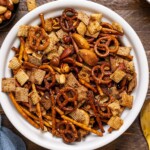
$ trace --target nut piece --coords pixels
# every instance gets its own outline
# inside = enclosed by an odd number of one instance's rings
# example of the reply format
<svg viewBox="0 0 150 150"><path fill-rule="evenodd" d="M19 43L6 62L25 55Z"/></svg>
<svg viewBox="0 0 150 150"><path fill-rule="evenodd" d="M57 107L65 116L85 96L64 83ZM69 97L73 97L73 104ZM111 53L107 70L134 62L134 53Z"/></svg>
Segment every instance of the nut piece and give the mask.
<svg viewBox="0 0 150 150"><path fill-rule="evenodd" d="M1 6L0 7L0 14L4 14L7 10L7 7Z"/></svg>
<svg viewBox="0 0 150 150"><path fill-rule="evenodd" d="M86 63L91 66L95 66L98 62L98 58L95 53L91 50L84 49L80 49L78 53L85 62Z"/></svg>
<svg viewBox="0 0 150 150"><path fill-rule="evenodd" d="M66 80L66 78L64 74L56 74L56 81L60 84L65 84Z"/></svg>
<svg viewBox="0 0 150 150"><path fill-rule="evenodd" d="M19 3L20 0L13 0L11 1L15 4Z"/></svg>
<svg viewBox="0 0 150 150"><path fill-rule="evenodd" d="M90 48L89 44L85 38L82 38L84 37L79 34L75 33L73 33L72 36L73 38L77 44L79 48L85 49L89 49Z"/></svg>
<svg viewBox="0 0 150 150"><path fill-rule="evenodd" d="M68 64L64 63L60 65L62 66L60 68L62 73L68 73L70 70L70 68Z"/></svg>
<svg viewBox="0 0 150 150"><path fill-rule="evenodd" d="M14 4L13 6L12 0L7 0L7 8L12 11L14 8Z"/></svg>
<svg viewBox="0 0 150 150"><path fill-rule="evenodd" d="M4 13L4 17L8 20L11 18L12 14L13 13L9 10L8 10Z"/></svg>

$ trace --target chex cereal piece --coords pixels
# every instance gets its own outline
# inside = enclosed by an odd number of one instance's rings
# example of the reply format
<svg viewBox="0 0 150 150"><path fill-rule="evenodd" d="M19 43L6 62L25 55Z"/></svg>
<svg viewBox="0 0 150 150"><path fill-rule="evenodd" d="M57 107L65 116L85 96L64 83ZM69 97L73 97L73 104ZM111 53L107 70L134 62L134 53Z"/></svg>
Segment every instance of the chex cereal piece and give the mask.
<svg viewBox="0 0 150 150"><path fill-rule="evenodd" d="M15 82L15 78L3 78L2 81L2 91L5 92L14 92L16 88Z"/></svg>

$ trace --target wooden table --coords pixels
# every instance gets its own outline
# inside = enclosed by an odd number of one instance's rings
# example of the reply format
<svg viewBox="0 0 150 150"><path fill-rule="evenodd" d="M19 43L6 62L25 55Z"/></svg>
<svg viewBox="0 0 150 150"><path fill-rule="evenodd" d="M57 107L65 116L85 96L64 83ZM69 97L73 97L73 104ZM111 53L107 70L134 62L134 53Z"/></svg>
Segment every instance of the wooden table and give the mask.
<svg viewBox="0 0 150 150"><path fill-rule="evenodd" d="M97 3L99 3L108 7L116 12L124 18L133 28L137 33L142 41L143 44L150 64L150 4L147 3L146 0L91 0ZM137 118L128 130L122 135L117 139L108 145L98 149L99 150L147 150L148 148L140 128L139 115ZM22 137L26 144L27 148L27 150L45 150L45 149L33 143L20 134L12 125L7 118L1 108L0 109L0 114L2 114L2 120L3 118L2 124L7 127L10 128L13 132ZM13 23L12 25L5 29L0 34L0 47L5 37L11 28L15 23L16 22L27 13L26 0L21 0L20 6L19 7L19 11L16 18ZM38 5L40 5L53 0L36 0L38 1ZM150 87L147 94L147 98L149 98L150 94Z"/></svg>

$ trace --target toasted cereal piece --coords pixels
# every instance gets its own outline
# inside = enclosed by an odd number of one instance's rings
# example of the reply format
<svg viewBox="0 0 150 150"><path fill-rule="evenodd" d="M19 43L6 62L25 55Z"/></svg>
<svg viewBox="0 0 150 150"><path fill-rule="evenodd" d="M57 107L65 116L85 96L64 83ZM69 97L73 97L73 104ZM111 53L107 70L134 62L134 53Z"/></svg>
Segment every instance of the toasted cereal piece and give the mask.
<svg viewBox="0 0 150 150"><path fill-rule="evenodd" d="M62 52L63 54L64 48L61 46L59 46L58 51L58 55L61 56Z"/></svg>
<svg viewBox="0 0 150 150"><path fill-rule="evenodd" d="M99 34L99 32L98 32L94 34L90 34L88 30L87 30L85 34L85 35L90 37L97 38Z"/></svg>
<svg viewBox="0 0 150 150"><path fill-rule="evenodd" d="M133 76L132 80L129 82L127 91L129 92L129 93L133 91L137 84L137 76L135 72L133 75Z"/></svg>
<svg viewBox="0 0 150 150"><path fill-rule="evenodd" d="M133 61L130 61L130 62L126 64L126 68L128 72L129 71L132 75L135 71L135 69Z"/></svg>
<svg viewBox="0 0 150 150"><path fill-rule="evenodd" d="M49 35L51 41L55 44L59 41L59 39L56 34L55 32L51 32Z"/></svg>
<svg viewBox="0 0 150 150"><path fill-rule="evenodd" d="M119 47L118 52L117 50L117 55L122 56L124 56L125 57L130 55L131 47Z"/></svg>
<svg viewBox="0 0 150 150"><path fill-rule="evenodd" d="M29 89L20 87L17 87L15 93L15 95L16 101L27 102L28 102L28 95Z"/></svg>
<svg viewBox="0 0 150 150"><path fill-rule="evenodd" d="M81 11L78 11L78 15L77 18L82 21L85 25L88 25L89 23L89 16L85 13Z"/></svg>
<svg viewBox="0 0 150 150"><path fill-rule="evenodd" d="M113 115L113 116L117 116L120 115L121 109L120 105L118 100L113 101L115 102L109 104L108 107L110 108Z"/></svg>
<svg viewBox="0 0 150 150"><path fill-rule="evenodd" d="M42 84L42 82L44 79L46 73L47 72L40 69L32 69L31 73L29 77L29 80L33 83L40 85Z"/></svg>
<svg viewBox="0 0 150 150"><path fill-rule="evenodd" d="M55 45L59 40L59 39L55 33L56 32L51 32L49 35L50 39L50 43L48 47L44 50L45 55L46 54L54 50L57 50L58 47Z"/></svg>
<svg viewBox="0 0 150 150"><path fill-rule="evenodd" d="M28 31L29 33L30 26L26 25L21 25L19 28L17 35L18 37L22 36L23 37L27 37L28 35Z"/></svg>
<svg viewBox="0 0 150 150"><path fill-rule="evenodd" d="M13 59L9 61L9 66L7 66L11 69L17 69L21 66L21 62L17 59L19 58L13 57Z"/></svg>
<svg viewBox="0 0 150 150"><path fill-rule="evenodd" d="M126 73L124 71L120 70L117 69L110 77L111 79L117 83L119 83L126 75Z"/></svg>
<svg viewBox="0 0 150 150"><path fill-rule="evenodd" d="M44 27L45 31L49 32L52 31L52 18L48 18L50 19L46 19L45 22L45 26Z"/></svg>
<svg viewBox="0 0 150 150"><path fill-rule="evenodd" d="M85 34L87 29L85 24L82 22L80 22L77 28L77 32L81 35L84 36L84 34Z"/></svg>
<svg viewBox="0 0 150 150"><path fill-rule="evenodd" d="M122 27L119 23L115 22L113 22L112 25L114 29L122 33L124 32Z"/></svg>
<svg viewBox="0 0 150 150"><path fill-rule="evenodd" d="M27 3L28 11L31 11L37 7L36 0L27 0Z"/></svg>
<svg viewBox="0 0 150 150"><path fill-rule="evenodd" d="M128 107L130 110L132 108L133 102L133 96L129 95L125 92L124 92L121 94L122 98L120 102L120 105L123 106Z"/></svg>
<svg viewBox="0 0 150 150"><path fill-rule="evenodd" d="M19 70L15 76L15 77L22 87L25 83L29 80L29 79L28 75L23 71L25 70L20 69Z"/></svg>
<svg viewBox="0 0 150 150"><path fill-rule="evenodd" d="M56 81L60 84L65 84L66 80L66 78L64 74L57 74L55 75Z"/></svg>
<svg viewBox="0 0 150 150"><path fill-rule="evenodd" d="M97 21L94 21L90 19L89 26L88 24L87 28L90 34L92 34L92 35L100 31L102 28L100 25L101 24Z"/></svg>
<svg viewBox="0 0 150 150"><path fill-rule="evenodd" d="M36 105L41 99L41 98L38 93L33 91L33 92L30 93L29 96L30 97L33 104Z"/></svg>
<svg viewBox="0 0 150 150"><path fill-rule="evenodd" d="M42 59L40 59L34 56L30 55L28 55L28 62L29 62L37 66L40 66L42 63Z"/></svg>
<svg viewBox="0 0 150 150"><path fill-rule="evenodd" d="M123 121L120 117L116 116L112 116L108 122L107 124L114 129L117 130L123 125Z"/></svg>
<svg viewBox="0 0 150 150"><path fill-rule="evenodd" d="M89 70L88 70L84 68L82 68L78 75L79 79L82 79L89 83L90 81L90 74Z"/></svg>
<svg viewBox="0 0 150 150"><path fill-rule="evenodd" d="M14 92L16 90L15 79L16 78L3 78L2 81L2 91L5 92Z"/></svg>
<svg viewBox="0 0 150 150"><path fill-rule="evenodd" d="M62 29L61 29L57 31L56 34L59 39L62 40L64 36L68 35L68 33L63 31Z"/></svg>
<svg viewBox="0 0 150 150"><path fill-rule="evenodd" d="M59 57L59 55L57 51L55 50L51 51L47 56L47 59L51 60L52 59L55 57Z"/></svg>
<svg viewBox="0 0 150 150"><path fill-rule="evenodd" d="M91 14L90 19L96 21L98 21L100 23L103 16L101 13L96 13L98 14Z"/></svg>

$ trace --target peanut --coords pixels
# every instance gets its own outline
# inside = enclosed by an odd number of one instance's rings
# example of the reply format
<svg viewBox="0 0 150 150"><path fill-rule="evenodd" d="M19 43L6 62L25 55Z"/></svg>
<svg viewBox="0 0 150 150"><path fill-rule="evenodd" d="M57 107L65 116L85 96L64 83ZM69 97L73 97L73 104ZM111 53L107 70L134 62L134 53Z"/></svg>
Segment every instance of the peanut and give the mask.
<svg viewBox="0 0 150 150"><path fill-rule="evenodd" d="M79 34L75 33L72 35L72 36L79 48L85 49L89 49L90 48L89 44L85 38Z"/></svg>
<svg viewBox="0 0 150 150"><path fill-rule="evenodd" d="M12 0L7 0L7 8L12 11L14 8L14 6Z"/></svg>
<svg viewBox="0 0 150 150"><path fill-rule="evenodd" d="M12 15L12 12L9 10L7 10L4 15L4 16L6 19L10 19Z"/></svg>
<svg viewBox="0 0 150 150"><path fill-rule="evenodd" d="M11 1L15 4L19 3L19 0L13 0Z"/></svg>
<svg viewBox="0 0 150 150"><path fill-rule="evenodd" d="M0 7L0 14L4 14L7 10L7 7L1 6Z"/></svg>

